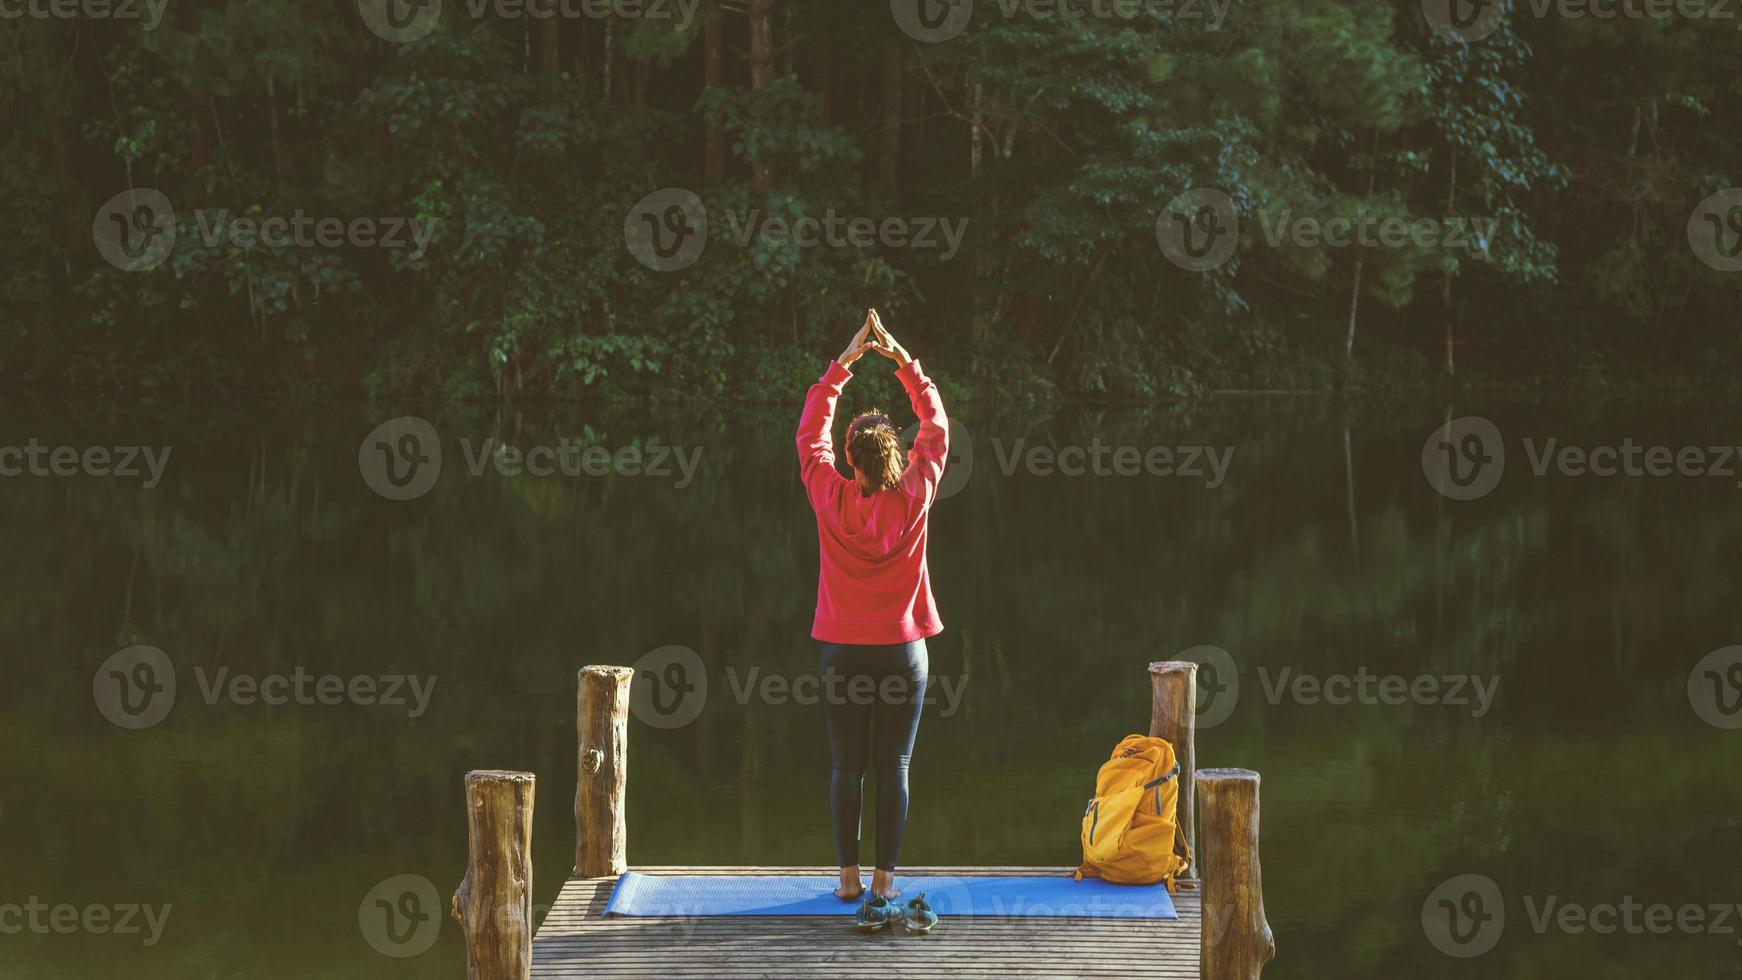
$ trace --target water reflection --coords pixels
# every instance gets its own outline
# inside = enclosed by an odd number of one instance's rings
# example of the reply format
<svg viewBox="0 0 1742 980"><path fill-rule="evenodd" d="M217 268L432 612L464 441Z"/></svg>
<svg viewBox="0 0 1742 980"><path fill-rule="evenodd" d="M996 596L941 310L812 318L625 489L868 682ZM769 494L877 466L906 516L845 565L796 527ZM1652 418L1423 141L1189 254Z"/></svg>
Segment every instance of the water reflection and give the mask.
<svg viewBox="0 0 1742 980"><path fill-rule="evenodd" d="M572 862L573 669L677 644L694 650L709 674L707 704L689 725L631 724L630 860L650 864L826 863L826 754L820 710L745 681L810 675L816 542L791 453L792 412L752 409L707 417L427 414L444 448L441 478L415 499L392 501L370 490L358 468L360 441L398 410L295 419L243 414L219 422L10 420L6 443L173 445L160 487L106 477L0 479L5 528L4 795L0 800L1 900L171 904L160 942L82 933L0 936L7 976L450 976L464 956L449 922L422 956L384 957L359 923L359 903L396 875L422 876L443 900L463 871L462 773L476 767L537 771L537 899L549 902ZM1719 903L1742 899L1737 865L1739 740L1690 706L1690 671L1713 650L1742 641L1734 578L1742 553L1742 512L1733 480L1535 476L1521 440L1716 446L1732 441L1720 413L1484 406L1509 443L1505 479L1475 500L1450 500L1423 477L1425 440L1470 407L1362 408L1315 400L1217 402L1188 412L1100 412L1022 419L962 406L975 446L972 475L935 515L930 556L947 631L931 643L933 671L961 682L956 710L927 709L913 767L910 863L1076 864L1076 820L1105 751L1148 718L1145 664L1203 644L1229 651L1237 695L1201 737L1198 761L1263 771L1266 895L1282 952L1266 976L1706 976L1735 958L1734 940L1708 934L1602 935L1533 928L1531 901ZM1438 952L1423 929L1423 905L1442 882L1467 873L1491 877L1506 896L1507 929L1491 953L1466 961ZM143 731L111 725L93 702L93 675L106 658L139 643L165 651L179 681L172 711ZM693 475L505 476L490 446L669 447L694 453ZM432 679L422 714L351 696L349 684L394 676ZM338 703L265 700L273 677L347 684Z"/></svg>

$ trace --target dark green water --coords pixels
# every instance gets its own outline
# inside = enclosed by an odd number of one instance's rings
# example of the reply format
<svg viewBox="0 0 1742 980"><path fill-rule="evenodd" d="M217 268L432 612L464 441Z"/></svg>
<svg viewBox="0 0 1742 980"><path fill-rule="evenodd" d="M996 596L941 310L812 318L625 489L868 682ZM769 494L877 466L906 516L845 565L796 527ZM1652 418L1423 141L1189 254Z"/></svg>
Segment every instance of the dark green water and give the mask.
<svg viewBox="0 0 1742 980"><path fill-rule="evenodd" d="M933 515L931 560L946 631L930 643L932 671L959 695L928 708L917 745L905 863L1076 864L1078 816L1108 749L1148 720L1146 663L1206 644L1227 650L1237 671L1206 696L1199 762L1262 771L1265 896L1281 953L1265 977L1726 977L1742 975L1742 791L1741 668L1716 650L1742 642L1742 477L1534 476L1524 441L1709 447L1739 442L1734 410L1456 405L1450 414L1491 417L1505 434L1506 477L1481 499L1448 501L1423 476L1423 442L1448 411L1225 399L1186 413L1111 412L1018 420L952 405L974 439L973 474ZM99 423L7 416L0 445L173 446L159 486L136 479L23 475L0 478L5 630L0 633L0 929L0 977L453 977L465 969L457 929L440 908L409 906L441 929L421 954L397 959L373 948L358 912L380 883L403 874L427 878L445 901L464 869L463 773L477 767L537 772L536 897L550 902L572 863L574 669L676 645L694 650L708 670L709 693L695 721L672 729L631 720L629 859L642 864L828 864L822 709L740 690L754 676L796 679L813 670L814 529L795 475L789 411L691 418L424 415L439 428L446 460L434 489L412 501L385 500L363 482L358 445L397 408L299 417L248 409L194 424L147 416ZM469 476L466 449L491 434L519 445L655 443L701 453L692 479L673 476ZM1225 477L1005 474L1018 438L1027 445L1208 446L1233 454ZM256 703L204 690L221 669L230 677L410 675L430 685L427 705ZM139 643L162 649L178 683L167 717L137 731L110 722L92 693L110 656ZM1447 956L1427 935L1443 882L1482 874L1501 892L1504 928L1481 956ZM1364 674L1468 679L1453 703L1330 703L1275 688ZM27 927L30 901L74 907L170 906L158 936ZM1700 908L1705 926L1631 931L1578 929L1578 916L1629 903Z"/></svg>

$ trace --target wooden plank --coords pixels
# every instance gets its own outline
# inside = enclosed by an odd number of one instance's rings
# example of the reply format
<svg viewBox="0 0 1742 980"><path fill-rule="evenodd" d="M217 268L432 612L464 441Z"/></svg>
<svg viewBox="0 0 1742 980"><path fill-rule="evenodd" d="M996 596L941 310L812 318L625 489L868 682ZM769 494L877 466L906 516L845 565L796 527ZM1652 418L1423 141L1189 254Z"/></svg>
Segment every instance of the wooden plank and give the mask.
<svg viewBox="0 0 1742 980"><path fill-rule="evenodd" d="M534 978L623 977L728 978L906 974L954 978L1051 977L1152 977L1164 980L1195 980L1198 975L1201 893L1183 890L1174 894L1178 920L964 916L946 918L934 934L907 936L899 927L868 935L854 932L842 916L607 918L602 914L617 877L569 878L539 929L533 948ZM833 867L653 866L632 869L643 874L834 875ZM1072 868L941 866L905 869L897 881L909 893L907 877L926 874L1017 876L1054 876L1072 873Z"/></svg>

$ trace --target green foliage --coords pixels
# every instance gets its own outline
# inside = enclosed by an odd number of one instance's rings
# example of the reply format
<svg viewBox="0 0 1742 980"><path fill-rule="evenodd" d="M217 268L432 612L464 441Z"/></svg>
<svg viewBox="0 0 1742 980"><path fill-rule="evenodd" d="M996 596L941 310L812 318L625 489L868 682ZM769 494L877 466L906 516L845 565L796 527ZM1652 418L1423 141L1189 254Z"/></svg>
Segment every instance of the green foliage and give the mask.
<svg viewBox="0 0 1742 980"><path fill-rule="evenodd" d="M13 218L1 278L0 373L38 388L91 385L117 398L219 385L239 391L356 390L465 399L788 399L875 304L930 363L952 362L962 388L1016 400L1181 398L1214 387L1335 386L1419 356L1454 322L1462 362L1504 374L1519 370L1516 345L1540 347L1571 317L1603 318L1588 346L1688 366L1742 286L1690 256L1681 230L1697 200L1730 184L1742 158L1729 39L1707 22L1562 20L1515 10L1492 35L1468 44L1433 34L1415 3L1391 0L1229 6L1226 18L1038 18L982 4L966 32L945 44L913 42L877 4L841 10L783 0L766 26L775 44L755 85L747 12L728 9L720 85L704 83L703 24L453 16L424 39L391 45L327 6L228 1L175 11L153 32L118 23L28 19L6 32L0 70L11 127L0 141L0 200ZM123 272L99 260L88 230L101 204L126 186L159 188L177 207L175 252L153 272ZM666 186L701 193L712 225L701 260L676 272L646 269L625 248L624 221L638 200ZM1243 227L1235 256L1210 273L1178 270L1156 246L1156 218L1179 192L1211 186L1229 193ZM1492 220L1483 248L1337 246L1265 235L1280 215L1317 220ZM223 222L300 214L344 219L412 218L428 248L278 247L237 240ZM831 218L958 222L964 238L949 251L889 240L803 244L769 226ZM710 120L721 128L724 173L710 181L703 147ZM1336 366L1354 309L1360 365ZM550 40L562 61L542 65Z"/></svg>

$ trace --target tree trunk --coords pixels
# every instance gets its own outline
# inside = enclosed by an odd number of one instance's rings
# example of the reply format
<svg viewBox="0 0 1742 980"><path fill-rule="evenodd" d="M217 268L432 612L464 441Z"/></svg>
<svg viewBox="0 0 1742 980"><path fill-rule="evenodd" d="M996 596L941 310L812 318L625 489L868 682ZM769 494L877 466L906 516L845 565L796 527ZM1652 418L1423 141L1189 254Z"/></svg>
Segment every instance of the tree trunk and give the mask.
<svg viewBox="0 0 1742 980"><path fill-rule="evenodd" d="M284 164L279 116L278 98L275 78L269 70L267 77L267 106L268 124L273 161L274 175L280 187L284 179Z"/></svg>
<svg viewBox="0 0 1742 980"><path fill-rule="evenodd" d="M709 96L718 93L722 84L722 66L724 23L720 0L706 0L703 25L704 90ZM707 188L717 187L724 180L725 137L723 125L717 112L709 111L705 119L704 180Z"/></svg>
<svg viewBox="0 0 1742 980"><path fill-rule="evenodd" d="M1148 735L1166 739L1174 749L1180 768L1178 780L1179 793L1177 815L1179 828L1187 847L1189 864L1179 877L1185 879L1197 878L1195 822L1195 740L1198 663L1186 661L1153 662L1148 667L1152 684L1152 714Z"/></svg>
<svg viewBox="0 0 1742 980"><path fill-rule="evenodd" d="M1357 254L1357 258L1351 295L1349 320L1345 352L1347 357L1352 357L1356 337L1359 301L1363 278L1366 253L1361 249ZM1378 134L1375 127L1372 137L1369 165L1371 169L1365 198L1370 201L1375 189L1377 168L1376 150ZM1358 242L1355 247L1360 250Z"/></svg>
<svg viewBox="0 0 1742 980"><path fill-rule="evenodd" d="M465 787L469 849L466 875L450 902L450 914L460 925L467 945L468 980L527 980L531 974L533 867L531 857L531 833L534 809L535 781L534 773L488 770L467 773Z"/></svg>
<svg viewBox="0 0 1742 980"><path fill-rule="evenodd" d="M879 152L879 184L892 197L898 193L899 159L904 79L902 47L891 42L883 50L883 116Z"/></svg>
<svg viewBox="0 0 1742 980"><path fill-rule="evenodd" d="M970 106L970 178L978 177L983 157L984 128L983 119L983 83L976 82L971 86L969 98Z"/></svg>
<svg viewBox="0 0 1742 980"><path fill-rule="evenodd" d="M621 874L626 866L626 807L627 725L632 667L608 666L586 666L579 671L577 698L577 785L575 808L577 835L575 869L580 877L594 877Z"/></svg>
<svg viewBox="0 0 1742 980"><path fill-rule="evenodd" d="M835 110L837 82L837 53L835 44L831 36L825 34L814 39L812 46L814 50L813 59L817 69L815 88L821 104L824 125L832 125L837 121Z"/></svg>
<svg viewBox="0 0 1742 980"><path fill-rule="evenodd" d="M1259 851L1259 773L1241 769L1204 769L1197 773L1200 825L1205 850L1200 861L1203 883L1201 922L1200 974L1201 980L1259 980L1264 964L1275 958L1276 946L1264 912Z"/></svg>
<svg viewBox="0 0 1742 980"><path fill-rule="evenodd" d="M765 91L774 78L775 54L772 23L777 0L748 0L747 11L750 36L750 53L749 62L752 90L759 93ZM773 171L771 163L765 159L753 160L752 180L756 190L765 192L773 188Z"/></svg>
<svg viewBox="0 0 1742 980"><path fill-rule="evenodd" d="M605 102L610 105L616 89L615 78L619 59L617 54L618 42L615 17L607 15L603 21L602 43L603 47L602 58L603 69L602 76L602 95Z"/></svg>
<svg viewBox="0 0 1742 980"><path fill-rule="evenodd" d="M1359 299L1364 270L1365 252L1357 252L1357 259L1354 272L1351 294L1346 346L1345 352L1347 357L1352 357L1357 330Z"/></svg>
<svg viewBox="0 0 1742 980"><path fill-rule="evenodd" d="M63 257L81 254L83 249L90 247L90 228L86 218L85 194L75 175L66 121L58 118L52 122L48 138L49 153L59 193L61 217L60 237Z"/></svg>
<svg viewBox="0 0 1742 980"><path fill-rule="evenodd" d="M1452 302L1452 273L1449 269L1443 273L1442 284L1442 295L1444 316L1445 370L1448 377L1455 376L1454 339L1454 328ZM1450 161L1450 177L1445 215L1449 217L1454 213L1457 175L1457 149L1453 146Z"/></svg>
<svg viewBox="0 0 1742 980"><path fill-rule="evenodd" d="M644 60L637 60L632 63L631 71L632 85L630 93L630 104L637 107L645 106L650 82L652 62Z"/></svg>
<svg viewBox="0 0 1742 980"><path fill-rule="evenodd" d="M535 0L540 13L536 19L537 25L539 56L539 70L541 74L554 77L560 70L560 12L558 8L558 0Z"/></svg>
<svg viewBox="0 0 1742 980"><path fill-rule="evenodd" d="M1360 574L1361 553L1359 539L1352 457L1352 439L1349 425L1345 418L1343 433L1345 462L1346 506L1351 550L1357 574Z"/></svg>

